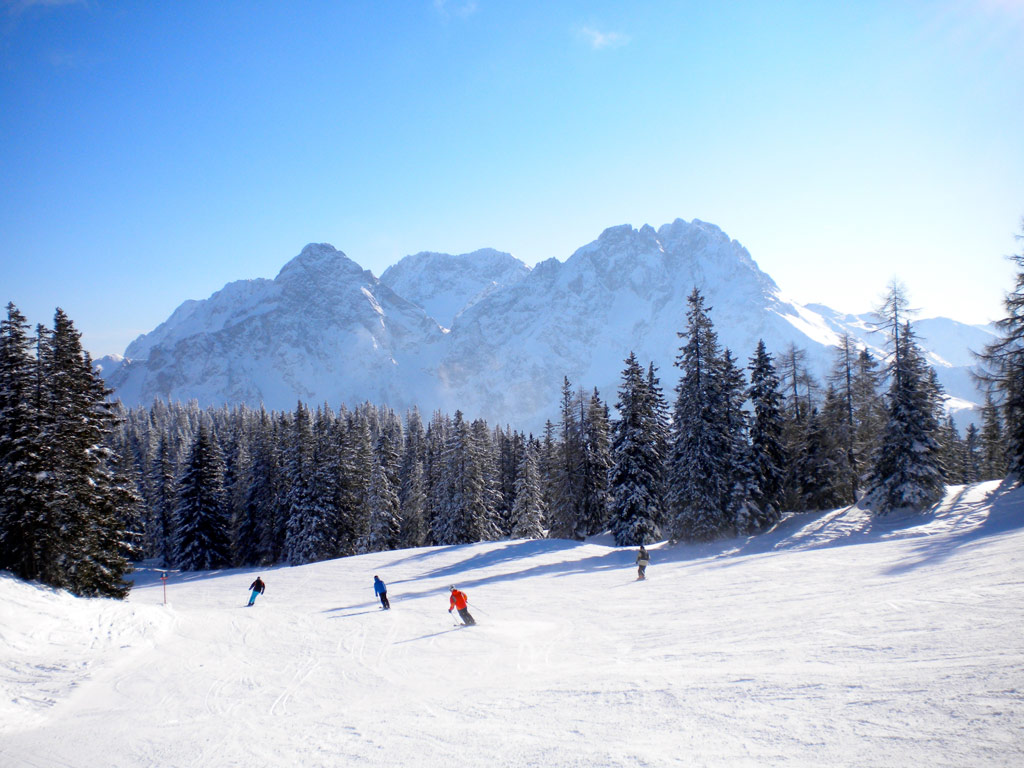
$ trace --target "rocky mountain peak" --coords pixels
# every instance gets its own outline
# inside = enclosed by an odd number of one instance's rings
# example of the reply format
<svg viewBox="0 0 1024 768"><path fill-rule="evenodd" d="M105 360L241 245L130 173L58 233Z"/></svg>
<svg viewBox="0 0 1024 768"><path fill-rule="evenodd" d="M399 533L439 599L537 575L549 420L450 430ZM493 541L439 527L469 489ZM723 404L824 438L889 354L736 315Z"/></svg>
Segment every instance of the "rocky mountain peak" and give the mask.
<svg viewBox="0 0 1024 768"><path fill-rule="evenodd" d="M286 264L275 278L275 282L286 284L296 280L316 284L328 284L340 278L345 279L364 277L364 269L328 243L310 243L304 247L300 253Z"/></svg>

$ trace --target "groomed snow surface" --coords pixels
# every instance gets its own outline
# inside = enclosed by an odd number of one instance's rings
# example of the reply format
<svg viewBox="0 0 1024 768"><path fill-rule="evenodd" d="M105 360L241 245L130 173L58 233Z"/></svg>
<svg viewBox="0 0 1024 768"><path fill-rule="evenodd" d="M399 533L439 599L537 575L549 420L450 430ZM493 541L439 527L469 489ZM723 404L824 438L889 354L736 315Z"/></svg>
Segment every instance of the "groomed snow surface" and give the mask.
<svg viewBox="0 0 1024 768"><path fill-rule="evenodd" d="M1000 766L1024 764L1024 490L989 483L950 489L942 505L924 514L873 519L858 508L790 517L769 535L702 546L655 546L647 582L634 581L633 552L603 542L519 541L382 553L305 566L171 575L166 606L156 572L141 570L128 602L79 599L0 575L0 766L166 767L171 766L543 766ZM448 584L465 589L479 626L457 630L448 612ZM376 573L388 584L392 611L381 611L371 586ZM248 586L258 572L267 584L266 594L247 609Z"/></svg>

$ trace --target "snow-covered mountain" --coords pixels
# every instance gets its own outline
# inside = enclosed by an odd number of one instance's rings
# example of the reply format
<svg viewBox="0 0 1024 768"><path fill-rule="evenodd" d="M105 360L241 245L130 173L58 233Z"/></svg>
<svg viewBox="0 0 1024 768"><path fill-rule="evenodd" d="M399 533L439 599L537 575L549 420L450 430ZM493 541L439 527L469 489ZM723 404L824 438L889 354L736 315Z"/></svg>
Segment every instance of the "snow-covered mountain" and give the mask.
<svg viewBox="0 0 1024 768"><path fill-rule="evenodd" d="M420 306L443 327L450 328L454 320L460 313L493 293L517 282L531 272L528 266L510 254L490 249L481 249L468 254L456 255L428 252L423 252L407 257L385 270L380 279L395 292Z"/></svg>
<svg viewBox="0 0 1024 768"><path fill-rule="evenodd" d="M793 344L807 351L807 363L821 376L830 367L831 348L845 331L883 356L884 339L870 329L869 317L843 315L820 305L803 306L787 299L741 244L710 223L678 220L660 227L613 226L563 262L551 258L531 269L509 254L487 249L464 255L421 253L404 258L378 279L329 245L309 245L273 279L233 282L206 300L184 302L163 325L129 345L122 365L108 361L108 381L125 404L147 404L155 398L197 399L201 406L243 402L290 410L300 398L307 403L352 404L367 400L404 410L415 403L424 414L440 408L536 431L556 413L563 376L587 388L595 387L613 404L624 359L631 352L659 367L666 392L674 385L679 332L686 327L687 298L696 285L705 296L721 340L744 365L761 338L775 354ZM918 323L919 335L956 407L969 407L979 399L967 371L972 362L967 348L979 349L993 336L987 329L936 318Z"/></svg>
<svg viewBox="0 0 1024 768"><path fill-rule="evenodd" d="M229 403L265 404L272 409L292 409L299 399L309 403L358 403L368 399L385 402L401 409L413 406L421 383L432 379L431 367L444 332L420 307L407 301L331 246L312 243L286 265L274 280L248 280L232 282L206 300L185 302L158 329L135 340L125 351L126 361L111 376L110 382L123 402L147 404L156 398L186 401L194 398L202 405Z"/></svg>

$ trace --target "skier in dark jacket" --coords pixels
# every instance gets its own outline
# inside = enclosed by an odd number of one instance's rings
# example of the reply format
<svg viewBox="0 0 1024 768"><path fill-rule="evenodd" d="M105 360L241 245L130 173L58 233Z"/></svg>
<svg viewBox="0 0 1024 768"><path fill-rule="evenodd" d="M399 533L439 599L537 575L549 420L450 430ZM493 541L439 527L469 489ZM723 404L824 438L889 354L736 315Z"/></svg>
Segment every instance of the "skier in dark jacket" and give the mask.
<svg viewBox="0 0 1024 768"><path fill-rule="evenodd" d="M258 576L250 586L251 594L248 606L252 606L256 599L257 595L263 594L265 590L265 584Z"/></svg>
<svg viewBox="0 0 1024 768"><path fill-rule="evenodd" d="M387 594L387 588L384 582L376 574L374 577L374 589L380 600L383 610L389 610L390 606Z"/></svg>
<svg viewBox="0 0 1024 768"><path fill-rule="evenodd" d="M642 544L637 555L636 561L638 568L638 573L637 580L645 580L645 571L650 560L648 552Z"/></svg>

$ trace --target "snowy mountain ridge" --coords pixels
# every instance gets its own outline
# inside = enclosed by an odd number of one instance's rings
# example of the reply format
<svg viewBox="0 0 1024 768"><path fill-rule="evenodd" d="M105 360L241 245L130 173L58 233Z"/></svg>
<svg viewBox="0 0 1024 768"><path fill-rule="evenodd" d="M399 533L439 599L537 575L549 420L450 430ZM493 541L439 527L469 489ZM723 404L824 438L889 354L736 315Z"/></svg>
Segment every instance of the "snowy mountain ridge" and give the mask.
<svg viewBox="0 0 1024 768"><path fill-rule="evenodd" d="M831 348L845 332L883 358L884 341L861 316L846 316L819 305L803 306L787 298L742 245L711 223L679 220L658 227L613 226L562 262L552 258L531 269L510 254L488 248L462 255L423 252L404 258L378 278L328 244L310 244L273 278L232 282L205 300L184 302L165 322L127 347L124 363L101 361L106 378L126 405L149 404L153 399L198 400L201 406L240 403L289 411L300 398L308 403L353 404L368 400L403 410L416 404L424 414L440 408L536 431L555 414L563 376L586 388L596 387L613 404L623 361L632 350L643 363L655 362L667 392L674 384L679 331L686 327L687 298L695 286L704 294L721 341L744 364L761 338L776 356L792 344L807 351L807 365L821 378L830 369ZM921 340L954 403L967 408L979 399L968 374L969 348L980 349L991 336L988 330L940 319L918 323Z"/></svg>

